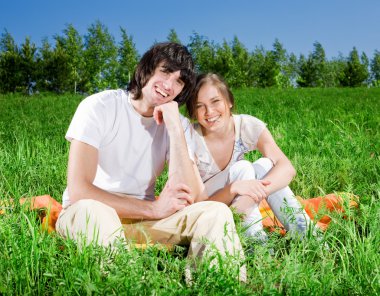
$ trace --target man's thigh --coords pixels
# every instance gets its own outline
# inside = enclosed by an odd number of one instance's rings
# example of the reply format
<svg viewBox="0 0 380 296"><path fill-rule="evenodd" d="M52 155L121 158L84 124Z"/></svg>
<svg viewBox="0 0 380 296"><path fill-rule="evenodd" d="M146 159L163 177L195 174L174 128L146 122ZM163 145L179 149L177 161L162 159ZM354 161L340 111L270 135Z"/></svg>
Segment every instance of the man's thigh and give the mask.
<svg viewBox="0 0 380 296"><path fill-rule="evenodd" d="M201 215L206 216L210 208L214 206L216 202L204 201L206 202L198 202L183 209L170 216L160 220L147 220L139 221L126 219L122 219L121 221L123 225L126 238L131 240L139 244L153 243L172 244L185 245L189 244L194 234L193 231L195 225ZM208 227L208 225L204 225L203 227Z"/></svg>

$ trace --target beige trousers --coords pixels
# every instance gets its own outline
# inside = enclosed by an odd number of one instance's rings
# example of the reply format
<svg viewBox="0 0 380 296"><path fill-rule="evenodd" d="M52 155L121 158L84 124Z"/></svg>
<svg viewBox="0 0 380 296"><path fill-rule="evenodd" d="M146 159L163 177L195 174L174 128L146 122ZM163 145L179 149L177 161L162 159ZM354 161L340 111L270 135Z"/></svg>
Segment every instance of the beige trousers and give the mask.
<svg viewBox="0 0 380 296"><path fill-rule="evenodd" d="M144 220L140 221L120 220L115 210L109 206L96 200L86 199L72 204L61 212L56 225L57 232L63 237L73 239L78 242L89 244L93 243L105 246L113 245L115 241L127 239L139 244L153 243L189 245L189 251L188 256L192 258L199 257L217 251L224 255L228 254L233 256L240 261L244 258L241 245L235 227L232 214L229 208L223 203L208 201L196 203L166 218L159 220Z"/></svg>

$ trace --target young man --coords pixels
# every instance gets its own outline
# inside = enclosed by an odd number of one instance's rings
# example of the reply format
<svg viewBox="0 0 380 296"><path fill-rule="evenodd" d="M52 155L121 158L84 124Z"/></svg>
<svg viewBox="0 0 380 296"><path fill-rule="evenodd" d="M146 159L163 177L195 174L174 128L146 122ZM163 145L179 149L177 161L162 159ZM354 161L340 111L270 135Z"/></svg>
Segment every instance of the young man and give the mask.
<svg viewBox="0 0 380 296"><path fill-rule="evenodd" d="M68 166L68 186L63 197L64 209L57 220L57 230L60 235L79 241L83 237L86 244L95 243L106 246L113 245L115 241L129 238L139 243L153 242L189 245L189 257L201 256L210 249L211 244L204 244L208 240L219 252L241 255L241 246L235 230L231 212L225 204L214 202L193 203L201 193L201 182L195 173L196 168L190 157L185 138L191 137L188 121L178 113L178 105L184 102L192 90L195 79L193 62L190 54L184 46L173 43L161 43L153 46L142 58L136 69L133 79L127 90L109 90L91 96L82 101L73 118L65 138L71 142ZM161 173L167 161L169 165L169 176L168 181L159 197L155 200L154 189L156 179Z"/></svg>

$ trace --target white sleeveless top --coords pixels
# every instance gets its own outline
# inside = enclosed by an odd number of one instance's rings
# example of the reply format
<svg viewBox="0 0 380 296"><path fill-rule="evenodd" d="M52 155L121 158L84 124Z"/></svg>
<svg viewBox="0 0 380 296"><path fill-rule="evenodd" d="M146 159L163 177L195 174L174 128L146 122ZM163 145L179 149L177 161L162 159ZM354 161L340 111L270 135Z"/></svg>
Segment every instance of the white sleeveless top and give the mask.
<svg viewBox="0 0 380 296"><path fill-rule="evenodd" d="M240 115L232 115L234 120L235 128L235 140L233 153L230 161L223 171L228 171L231 165L232 165L237 161L244 159L244 154L257 149L257 142L262 132L266 127L265 123L255 117L248 115L242 114ZM217 165L208 149L202 133L201 126L196 122L193 126L196 132L194 134L194 146L195 160L203 182L206 183L209 179L222 172Z"/></svg>

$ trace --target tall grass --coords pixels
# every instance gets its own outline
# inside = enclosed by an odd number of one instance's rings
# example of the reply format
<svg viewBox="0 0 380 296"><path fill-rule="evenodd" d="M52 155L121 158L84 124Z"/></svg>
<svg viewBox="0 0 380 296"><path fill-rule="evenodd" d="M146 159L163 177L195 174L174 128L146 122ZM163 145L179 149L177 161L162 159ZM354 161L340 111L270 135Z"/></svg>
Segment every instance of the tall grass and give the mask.
<svg viewBox="0 0 380 296"><path fill-rule="evenodd" d="M85 247L82 252L72 241L64 240L54 234L49 235L40 231L37 214L17 207L0 216L0 294L106 294L157 295L230 294L235 295L268 294L323 295L327 294L344 295L380 295L380 208L379 204L380 194L380 89L300 89L296 90L243 89L235 91L237 112L251 114L265 121L280 147L289 156L298 173L291 186L296 194L307 198L337 191L351 192L360 196L359 209L346 209L345 220L338 214L332 214L333 222L321 241L312 238L300 241L271 234L266 246L254 245L242 238L247 252L248 284L239 284L236 280L236 274L230 270L208 269L206 263L195 270L193 286L186 285L184 278L186 249L178 249L173 253L153 247L144 251L133 249L112 256L105 248ZM78 96L63 96L40 95L32 98L10 95L0 97L0 199L48 194L60 201L62 192L66 185L66 172L68 144L63 137L76 107L82 98ZM252 160L258 157L258 153L251 153L247 158ZM164 176L159 182L158 192L165 180Z"/></svg>

